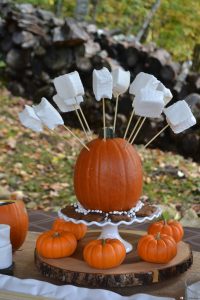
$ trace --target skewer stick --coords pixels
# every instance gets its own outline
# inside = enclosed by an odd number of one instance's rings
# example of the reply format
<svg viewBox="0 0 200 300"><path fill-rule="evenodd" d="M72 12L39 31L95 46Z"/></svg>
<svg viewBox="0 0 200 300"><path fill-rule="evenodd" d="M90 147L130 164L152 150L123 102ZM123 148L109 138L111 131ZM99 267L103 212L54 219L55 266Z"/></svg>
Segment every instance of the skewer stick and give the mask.
<svg viewBox="0 0 200 300"><path fill-rule="evenodd" d="M85 147L89 152L90 150L84 142L75 134L65 125L62 126L75 138L80 142L83 147Z"/></svg>
<svg viewBox="0 0 200 300"><path fill-rule="evenodd" d="M140 125L135 134L131 142L130 143L132 144L137 136L143 125L146 119L146 117L144 117L141 123L140 124Z"/></svg>
<svg viewBox="0 0 200 300"><path fill-rule="evenodd" d="M113 131L115 134L116 122L118 108L119 95L117 95L116 100L115 111L114 120Z"/></svg>
<svg viewBox="0 0 200 300"><path fill-rule="evenodd" d="M104 136L104 140L106 140L106 127L105 112L105 99L103 98L102 102L103 100L103 122Z"/></svg>
<svg viewBox="0 0 200 300"><path fill-rule="evenodd" d="M136 130L139 123L142 117L139 117L132 131L130 136L129 137L127 141L127 143L130 142L131 139L135 131Z"/></svg>
<svg viewBox="0 0 200 300"><path fill-rule="evenodd" d="M89 130L90 135L92 135L92 133L88 123L84 114L80 105L77 101L77 98L76 100L76 104L79 106L81 114L86 125L88 132Z"/></svg>
<svg viewBox="0 0 200 300"><path fill-rule="evenodd" d="M144 147L145 148L153 141L167 128L169 127L169 124L168 124L163 128L149 141Z"/></svg>
<svg viewBox="0 0 200 300"><path fill-rule="evenodd" d="M131 122L135 112L134 109L134 107L131 114L131 115L129 119L129 120L125 133L123 138L126 139L126 136L128 132Z"/></svg>
<svg viewBox="0 0 200 300"><path fill-rule="evenodd" d="M84 132L88 140L89 141L90 141L89 137L85 128L82 121L78 112L78 110L74 104L75 111L81 125L83 130L84 130Z"/></svg>

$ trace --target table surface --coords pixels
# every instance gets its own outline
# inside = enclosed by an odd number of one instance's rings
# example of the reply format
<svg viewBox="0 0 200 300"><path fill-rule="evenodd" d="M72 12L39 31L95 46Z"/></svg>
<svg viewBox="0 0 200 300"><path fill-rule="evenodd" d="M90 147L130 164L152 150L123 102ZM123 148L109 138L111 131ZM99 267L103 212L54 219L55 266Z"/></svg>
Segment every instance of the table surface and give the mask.
<svg viewBox="0 0 200 300"><path fill-rule="evenodd" d="M193 251L194 262L191 268L186 272L178 276L160 283L153 284L153 285L133 287L121 288L116 288L112 290L122 295L131 295L139 293L145 293L157 296L165 296L172 297L177 299L181 299L184 295L184 283L186 279L190 277L192 273L197 273L200 269L200 252ZM35 243L36 239L39 234L38 232L29 232L27 236L26 240L21 249L14 254L14 259L15 265L14 276L22 279L29 278L45 281L56 284L61 285L62 283L49 278L47 278L40 274L35 265L34 260L34 253Z"/></svg>

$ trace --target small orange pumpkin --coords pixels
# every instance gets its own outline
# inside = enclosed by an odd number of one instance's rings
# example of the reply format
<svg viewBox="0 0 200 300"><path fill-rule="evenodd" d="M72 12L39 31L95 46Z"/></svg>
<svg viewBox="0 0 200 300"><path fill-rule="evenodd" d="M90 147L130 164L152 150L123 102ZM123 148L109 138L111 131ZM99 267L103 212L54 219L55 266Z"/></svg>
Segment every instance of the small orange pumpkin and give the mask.
<svg viewBox="0 0 200 300"><path fill-rule="evenodd" d="M76 224L72 222L68 222L61 219L56 219L53 224L52 229L52 230L59 231L65 231L72 232L75 236L77 240L78 240L82 239L85 235L87 231L87 226L84 224Z"/></svg>
<svg viewBox="0 0 200 300"><path fill-rule="evenodd" d="M47 258L60 258L69 256L73 254L76 249L77 245L77 241L73 233L62 231L57 231L49 230L51 231L44 232L39 236L36 242L36 249L39 255L40 255Z"/></svg>
<svg viewBox="0 0 200 300"><path fill-rule="evenodd" d="M126 251L124 246L122 242L116 239L101 239L97 240L93 240L86 245L83 252L83 256L84 260L88 263L88 265L94 268L101 269L107 269L119 266L123 261L126 255Z"/></svg>
<svg viewBox="0 0 200 300"><path fill-rule="evenodd" d="M11 229L10 230L10 237L13 250L14 251L15 251L21 247L25 240L28 231L29 221L27 211L25 207L24 202L21 200L5 200L1 200L0 207L0 223L2 224L6 224L10 225Z"/></svg>
<svg viewBox="0 0 200 300"><path fill-rule="evenodd" d="M76 162L74 176L74 188L78 201L87 209L91 209L101 210L104 212L129 210L136 205L142 193L142 186L143 180L141 159L135 148L124 139L120 138L106 138L106 141L102 138L96 138L86 145L90 148L90 152L83 148Z"/></svg>
<svg viewBox="0 0 200 300"><path fill-rule="evenodd" d="M173 238L170 236L163 234L157 233L155 236L150 234L144 236L139 240L137 248L138 253L139 257L145 261L153 263L168 263L172 258L176 256L177 252L177 245Z"/></svg>
<svg viewBox="0 0 200 300"><path fill-rule="evenodd" d="M160 220L162 221L158 221L151 224L148 229L148 233L151 234L155 235L156 234L159 232L163 234L166 234L173 237L176 242L178 242L182 240L184 233L183 227L182 226L178 221L172 220L167 221L165 220Z"/></svg>

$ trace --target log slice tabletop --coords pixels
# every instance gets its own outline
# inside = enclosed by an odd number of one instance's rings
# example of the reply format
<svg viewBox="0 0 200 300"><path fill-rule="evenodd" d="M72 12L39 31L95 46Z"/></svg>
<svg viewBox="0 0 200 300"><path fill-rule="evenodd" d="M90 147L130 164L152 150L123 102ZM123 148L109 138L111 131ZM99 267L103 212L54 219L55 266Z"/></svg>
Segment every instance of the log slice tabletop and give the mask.
<svg viewBox="0 0 200 300"><path fill-rule="evenodd" d="M39 255L35 251L35 263L41 274L50 278L54 278L64 283L80 285L84 287L105 288L121 288L145 285L161 282L180 274L184 272L192 265L193 257L190 245L184 242L179 242L177 246L178 248L177 255L167 264L157 264L144 262L138 257L136 249L137 242L141 235L131 230L124 230L120 231L121 236L133 245L133 251L127 254L123 264L115 268L104 270L96 269L92 268L86 264L83 259L83 247L90 241L97 238L99 235L99 230L89 230L83 240L78 242L78 246L77 249L73 255L69 257L58 259L47 259Z"/></svg>

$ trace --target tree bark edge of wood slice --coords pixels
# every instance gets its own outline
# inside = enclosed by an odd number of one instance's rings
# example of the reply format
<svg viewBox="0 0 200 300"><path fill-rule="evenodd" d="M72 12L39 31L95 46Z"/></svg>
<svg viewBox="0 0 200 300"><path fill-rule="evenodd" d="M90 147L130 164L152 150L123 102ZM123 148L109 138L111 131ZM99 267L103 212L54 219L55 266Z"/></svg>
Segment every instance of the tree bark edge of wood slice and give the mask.
<svg viewBox="0 0 200 300"><path fill-rule="evenodd" d="M129 258L127 263L123 264L117 268L106 270L99 270L90 268L80 257L78 258L73 255L70 257L62 259L46 259L38 255L37 251L35 249L35 264L42 275L52 278L61 282L64 284L72 284L84 287L112 289L113 288L121 288L138 286L151 284L161 282L185 272L189 269L193 262L193 257L190 245L184 242L180 242L179 247L179 252L176 257L182 252L185 254L183 255L176 265L175 261L172 265L168 264L153 264L140 261L132 262L132 271L130 271L130 255L132 254L128 254ZM143 270L134 270L138 264L142 265ZM80 265L80 270L70 267L76 265L74 264ZM126 265L129 266L129 270L126 271Z"/></svg>

